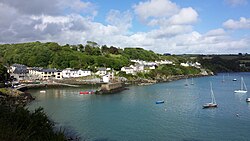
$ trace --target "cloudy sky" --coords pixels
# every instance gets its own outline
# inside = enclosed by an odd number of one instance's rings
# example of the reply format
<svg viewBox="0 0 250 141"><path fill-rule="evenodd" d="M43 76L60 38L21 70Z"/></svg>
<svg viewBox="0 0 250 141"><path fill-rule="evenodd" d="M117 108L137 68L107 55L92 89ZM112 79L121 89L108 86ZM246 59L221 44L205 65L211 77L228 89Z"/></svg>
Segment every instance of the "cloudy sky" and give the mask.
<svg viewBox="0 0 250 141"><path fill-rule="evenodd" d="M205 54L218 53L250 53L250 1L246 0L140 0L60 0L0 0L0 43L15 43L35 41L45 42L50 41L57 42L61 44L85 44L88 40L97 42L97 44L120 47L140 47L160 53L168 52L173 54L188 53L201 53Z"/></svg>

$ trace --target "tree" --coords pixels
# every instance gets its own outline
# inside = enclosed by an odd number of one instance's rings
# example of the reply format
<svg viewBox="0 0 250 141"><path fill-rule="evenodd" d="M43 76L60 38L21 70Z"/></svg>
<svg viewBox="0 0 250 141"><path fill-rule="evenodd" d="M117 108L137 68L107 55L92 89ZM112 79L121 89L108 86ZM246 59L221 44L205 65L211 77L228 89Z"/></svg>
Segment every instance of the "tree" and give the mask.
<svg viewBox="0 0 250 141"><path fill-rule="evenodd" d="M2 83L8 80L9 79L9 75L7 71L7 68L1 64L0 65L0 82L2 82Z"/></svg>

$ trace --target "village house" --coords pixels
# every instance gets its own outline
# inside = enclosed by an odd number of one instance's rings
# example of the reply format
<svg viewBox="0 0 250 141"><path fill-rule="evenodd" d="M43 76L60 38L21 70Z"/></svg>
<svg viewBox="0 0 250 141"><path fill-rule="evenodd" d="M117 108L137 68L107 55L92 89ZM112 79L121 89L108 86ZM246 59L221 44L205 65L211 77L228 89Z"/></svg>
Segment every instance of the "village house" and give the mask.
<svg viewBox="0 0 250 141"><path fill-rule="evenodd" d="M189 63L180 63L180 65L185 67L189 67Z"/></svg>
<svg viewBox="0 0 250 141"><path fill-rule="evenodd" d="M13 64L12 66L11 64L9 71L8 69L8 73L10 73L10 76L17 80L18 81L25 80L27 77L28 71L27 66L19 64Z"/></svg>
<svg viewBox="0 0 250 141"><path fill-rule="evenodd" d="M78 70L69 68L65 69L62 71L62 73L63 78L75 78L79 77L90 76L91 75L91 71L89 70L80 70L82 69Z"/></svg>
<svg viewBox="0 0 250 141"><path fill-rule="evenodd" d="M193 63L191 62L188 62L184 63L180 63L181 66L187 67L191 66L199 69L200 67L201 69L201 64L198 62Z"/></svg>
<svg viewBox="0 0 250 141"><path fill-rule="evenodd" d="M169 65L173 64L173 62L168 60L161 60L159 61L155 61L157 65Z"/></svg>
<svg viewBox="0 0 250 141"><path fill-rule="evenodd" d="M108 70L110 70L110 68L100 67L102 68L97 68L97 72L94 74L101 76L102 76L106 75Z"/></svg>
<svg viewBox="0 0 250 141"><path fill-rule="evenodd" d="M64 78L62 76L62 71L54 69L46 69L34 67L34 68L29 69L29 73L33 78L35 77L37 79L47 80L50 79L60 79Z"/></svg>
<svg viewBox="0 0 250 141"><path fill-rule="evenodd" d="M102 76L102 82L104 83L108 83L113 81L114 79L114 71L111 71L106 74L107 75Z"/></svg>
<svg viewBox="0 0 250 141"><path fill-rule="evenodd" d="M122 71L126 73L127 74L135 74L134 69L135 68L129 67L122 67L121 70Z"/></svg>

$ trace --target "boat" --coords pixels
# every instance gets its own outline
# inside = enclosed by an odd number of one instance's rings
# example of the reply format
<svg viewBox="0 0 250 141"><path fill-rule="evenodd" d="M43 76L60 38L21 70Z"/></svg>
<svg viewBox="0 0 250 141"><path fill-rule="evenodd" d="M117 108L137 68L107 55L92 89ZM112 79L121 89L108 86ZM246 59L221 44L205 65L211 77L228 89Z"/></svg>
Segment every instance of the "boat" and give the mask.
<svg viewBox="0 0 250 141"><path fill-rule="evenodd" d="M84 95L89 94L94 94L96 92L92 91L80 91L79 94L86 94Z"/></svg>
<svg viewBox="0 0 250 141"><path fill-rule="evenodd" d="M186 86L188 86L188 81L186 77L185 87Z"/></svg>
<svg viewBox="0 0 250 141"><path fill-rule="evenodd" d="M225 83L225 79L223 74L222 84L224 81Z"/></svg>
<svg viewBox="0 0 250 141"><path fill-rule="evenodd" d="M159 100L161 101L156 101L156 104L160 104L164 103L164 100Z"/></svg>
<svg viewBox="0 0 250 141"><path fill-rule="evenodd" d="M250 102L250 98L246 98L246 102Z"/></svg>
<svg viewBox="0 0 250 141"><path fill-rule="evenodd" d="M246 85L243 79L243 77L241 77L241 89L239 90L235 90L234 93L247 93L247 90Z"/></svg>
<svg viewBox="0 0 250 141"><path fill-rule="evenodd" d="M217 106L216 102L213 91L212 87L212 83L210 81L210 83L211 91L210 89L211 93L211 97L212 101L209 103L207 103L203 105L203 109L208 108L216 108Z"/></svg>
<svg viewBox="0 0 250 141"><path fill-rule="evenodd" d="M193 78L192 79L191 85L194 85Z"/></svg>
<svg viewBox="0 0 250 141"><path fill-rule="evenodd" d="M46 93L46 91L45 90L41 90L40 93Z"/></svg>
<svg viewBox="0 0 250 141"><path fill-rule="evenodd" d="M233 79L233 81L237 81L237 79Z"/></svg>

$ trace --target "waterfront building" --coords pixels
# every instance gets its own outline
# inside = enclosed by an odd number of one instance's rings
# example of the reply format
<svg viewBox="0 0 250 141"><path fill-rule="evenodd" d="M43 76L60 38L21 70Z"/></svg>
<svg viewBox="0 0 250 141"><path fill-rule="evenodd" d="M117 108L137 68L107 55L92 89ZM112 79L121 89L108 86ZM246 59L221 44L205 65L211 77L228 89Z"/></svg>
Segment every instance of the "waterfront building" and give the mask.
<svg viewBox="0 0 250 141"><path fill-rule="evenodd" d="M63 78L75 78L79 77L90 76L91 75L91 71L89 70L80 70L82 69L78 70L69 68L65 69L62 71Z"/></svg>

